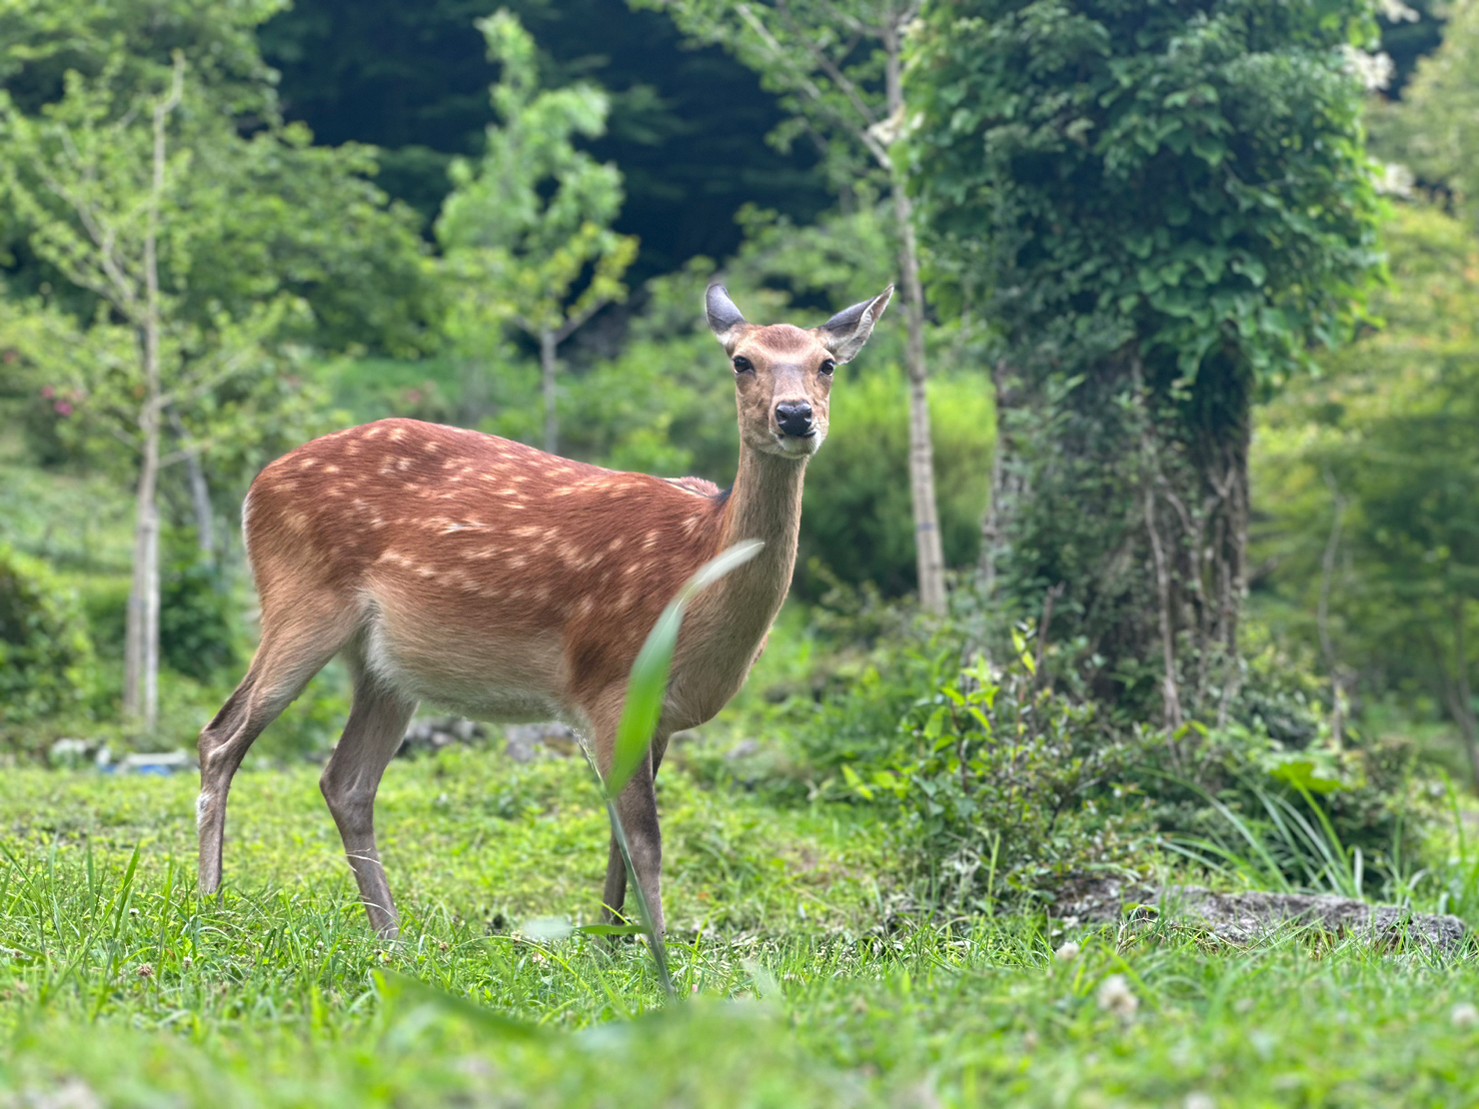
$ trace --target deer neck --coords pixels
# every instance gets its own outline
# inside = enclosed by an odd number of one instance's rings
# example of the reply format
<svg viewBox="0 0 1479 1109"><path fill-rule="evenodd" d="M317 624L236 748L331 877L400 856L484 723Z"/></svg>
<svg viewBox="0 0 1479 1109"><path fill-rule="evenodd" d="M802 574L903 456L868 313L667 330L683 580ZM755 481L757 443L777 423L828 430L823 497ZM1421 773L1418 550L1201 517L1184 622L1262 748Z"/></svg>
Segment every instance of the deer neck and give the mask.
<svg viewBox="0 0 1479 1109"><path fill-rule="evenodd" d="M766 546L752 561L721 581L711 592L724 596L732 619L751 611L767 628L789 590L797 552L806 460L783 458L753 450L742 446L736 479L726 503L719 530L719 552L743 540L761 540Z"/></svg>
<svg viewBox="0 0 1479 1109"><path fill-rule="evenodd" d="M774 457L742 448L737 478L716 524L713 555L743 540L761 540L765 547L751 560L709 587L696 598L684 623L673 678L673 723L687 728L710 718L742 685L789 590L797 552L805 461Z"/></svg>

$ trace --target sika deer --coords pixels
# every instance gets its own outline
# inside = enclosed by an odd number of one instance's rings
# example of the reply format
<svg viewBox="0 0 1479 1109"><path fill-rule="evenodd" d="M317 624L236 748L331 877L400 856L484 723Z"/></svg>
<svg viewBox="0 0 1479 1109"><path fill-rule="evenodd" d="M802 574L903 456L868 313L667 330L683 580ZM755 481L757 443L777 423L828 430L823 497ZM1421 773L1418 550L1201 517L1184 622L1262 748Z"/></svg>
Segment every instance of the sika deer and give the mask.
<svg viewBox="0 0 1479 1109"><path fill-rule="evenodd" d="M269 465L254 481L243 508L243 529L261 605L262 641L244 680L200 736L200 891L219 889L228 787L249 746L332 657L343 655L353 678L353 705L343 736L322 774L321 789L336 822L373 929L386 938L398 935L399 920L376 846L372 814L378 785L419 701L430 701L473 717L502 721L564 719L587 735L601 773L609 771L630 668L662 609L700 565L739 540L763 540L760 554L694 599L681 632L652 753L617 800L637 875L661 931L661 843L653 782L671 733L709 721L741 687L788 592L795 562L805 466L827 435L833 370L859 353L890 299L893 287L812 329L748 324L720 285L707 291L707 322L732 360L741 454L735 483L727 493L698 478L671 480L601 469L492 436L404 419L384 420L317 439ZM626 871L613 841L605 885L606 914L618 913L626 895Z"/></svg>

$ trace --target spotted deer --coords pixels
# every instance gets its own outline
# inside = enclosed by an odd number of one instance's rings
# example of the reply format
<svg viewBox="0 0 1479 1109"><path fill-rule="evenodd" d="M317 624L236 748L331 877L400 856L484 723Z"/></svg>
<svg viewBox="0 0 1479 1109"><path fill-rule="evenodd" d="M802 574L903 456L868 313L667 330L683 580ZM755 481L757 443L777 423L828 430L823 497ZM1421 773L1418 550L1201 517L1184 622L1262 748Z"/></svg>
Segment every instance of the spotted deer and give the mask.
<svg viewBox="0 0 1479 1109"><path fill-rule="evenodd" d="M198 806L200 891L213 894L220 886L227 799L231 781L250 745L331 658L342 655L354 682L347 727L321 776L321 790L338 828L372 927L386 939L398 935L399 920L376 846L372 812L378 785L419 702L432 702L471 717L503 721L564 719L583 733L603 776L610 768L631 665L663 608L701 565L740 540L761 540L761 553L695 598L683 624L651 753L616 800L638 881L661 931L661 843L654 782L671 733L709 721L742 687L793 579L806 464L827 436L833 372L859 353L892 296L892 286L813 329L747 323L721 285L707 289L706 320L730 358L736 391L740 448L736 480L728 492L697 478L670 480L602 469L489 435L406 419L388 419L316 439L264 468L243 504L243 530L261 606L261 642L246 676L199 738L201 789ZM608 920L621 910L628 886L624 863L613 839L603 894Z"/></svg>

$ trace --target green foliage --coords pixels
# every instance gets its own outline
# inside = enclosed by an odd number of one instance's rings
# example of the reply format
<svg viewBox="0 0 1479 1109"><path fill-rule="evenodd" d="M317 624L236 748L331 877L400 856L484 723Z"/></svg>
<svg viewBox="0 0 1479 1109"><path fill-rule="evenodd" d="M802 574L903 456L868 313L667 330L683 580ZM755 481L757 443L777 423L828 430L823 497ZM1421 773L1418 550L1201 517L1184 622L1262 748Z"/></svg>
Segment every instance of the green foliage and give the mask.
<svg viewBox="0 0 1479 1109"><path fill-rule="evenodd" d="M240 622L239 605L223 568L200 552L196 535L191 529L173 529L164 536L161 581L160 649L164 664L182 674L203 682L229 674L237 668L240 656L237 627Z"/></svg>
<svg viewBox="0 0 1479 1109"><path fill-rule="evenodd" d="M1461 223L1430 208L1403 206L1388 231L1392 280L1374 302L1386 324L1326 363L1326 374L1269 406L1255 472L1267 515L1258 532L1258 555L1271 569L1264 586L1271 613L1290 634L1319 652L1325 668L1368 696L1429 697L1471 744L1475 743L1473 677L1479 669L1479 538L1472 509L1472 490L1479 485L1479 459L1472 430L1479 421L1474 351L1479 343L1474 275L1479 272L1479 244Z"/></svg>
<svg viewBox="0 0 1479 1109"><path fill-rule="evenodd" d="M499 122L487 130L485 151L477 162L459 158L450 167L453 185L435 225L444 254L443 270L450 289L449 337L458 358L475 363L487 361L503 329L516 329L546 345L546 373L553 374L554 349L603 306L626 299L622 276L636 257L637 241L610 230L623 200L621 173L613 163L600 163L576 146L577 138L602 135L610 105L604 93L587 83L556 89L541 89L534 40L509 11L501 10L478 24L486 39L490 59L501 63L501 75L489 93Z"/></svg>
<svg viewBox="0 0 1479 1109"><path fill-rule="evenodd" d="M756 140L779 124L784 113L753 72L718 50L692 50L666 16L600 0L568 0L556 6L537 0L520 0L508 6L532 32L540 50L540 67L552 87L587 81L608 90L611 108L607 135L583 144L598 160L619 160L629 194L617 230L640 237L643 251L633 271L640 281L679 269L694 254L725 258L741 240L732 216L746 203L759 203L805 221L831 203L810 143L785 155ZM447 167L454 157L476 157L493 114L485 91L499 75L473 22L496 6L483 0L427 0L412 6L393 0L298 0L261 29L262 52L281 75L280 92L292 118L306 121L323 143L364 142L378 147L379 185L416 207L430 226L447 191Z"/></svg>
<svg viewBox="0 0 1479 1109"><path fill-rule="evenodd" d="M1360 141L1361 88L1345 68L1340 47L1369 42L1373 30L1365 4L1292 5L1261 0L1069 6L1047 0L1004 0L984 5L932 4L914 44L911 93L920 121L910 143L911 167L928 228L941 247L942 276L953 274L958 287L982 291L989 316L1019 357L1027 343L1048 343L1079 366L1133 341L1165 387L1191 388L1201 373L1230 358L1237 372L1273 384L1307 363L1306 345L1333 341L1346 328L1362 276L1373 266L1375 197Z"/></svg>
<svg viewBox="0 0 1479 1109"><path fill-rule="evenodd" d="M722 0L642 0L642 5L664 10L694 41L721 46L758 74L764 87L776 93L791 117L768 136L782 150L806 135L822 136L823 162L836 188L847 189L864 177L891 169L884 131L898 122L889 120L899 89L886 78L889 55L896 55L918 5L890 0L846 0L842 3L807 0L775 5L737 6Z"/></svg>
<svg viewBox="0 0 1479 1109"><path fill-rule="evenodd" d="M959 912L993 912L1001 901L1048 900L1072 876L1132 860L1133 834L1148 827L1138 802L1115 803L1109 798L1128 764L1145 758L1146 738L1126 742L1104 726L1093 706L1054 692L1037 674L1037 663L1024 637L1015 635L1011 663L997 667L982 656L940 678L933 694L917 701L901 721L895 755L874 769L842 767L847 780L864 799L886 798L900 813L902 840L930 903Z"/></svg>
<svg viewBox="0 0 1479 1109"><path fill-rule="evenodd" d="M900 369L872 359L836 389L831 411L834 428L806 488L802 525L802 560L817 560L837 579L857 585L870 581L888 596L902 596L916 586L914 532L907 472L909 443L904 379ZM948 567L970 567L978 558L981 536L980 523L988 499L995 418L990 393L979 376L941 373L931 377L929 392L942 542ZM802 594L815 599L824 584L808 572L797 581Z"/></svg>
<svg viewBox="0 0 1479 1109"><path fill-rule="evenodd" d="M202 3L192 0L10 0L0 14L0 81L26 113L34 114L61 97L69 71L91 80L108 71L125 95L159 81L177 51L197 62L203 81L219 91L222 103L231 111L261 119L276 116L271 77L261 59L254 37L257 26L285 6L282 0L246 0L230 3Z"/></svg>
<svg viewBox="0 0 1479 1109"><path fill-rule="evenodd" d="M1408 166L1423 184L1449 191L1471 226L1479 226L1479 127L1479 27L1479 2L1461 0L1451 5L1439 48L1421 61L1400 103L1382 105L1375 114L1373 131L1385 155Z"/></svg>
<svg viewBox="0 0 1479 1109"><path fill-rule="evenodd" d="M12 744L18 741L27 726L60 717L75 721L85 714L93 676L94 652L75 592L65 586L43 562L21 555L8 545L0 545L0 707L0 737Z"/></svg>
<svg viewBox="0 0 1479 1109"><path fill-rule="evenodd" d="M128 0L117 3L36 4L28 1L0 13L0 77L13 113L11 142L26 139L26 120L50 119L52 132L69 129L76 151L99 177L94 192L52 175L70 190L71 201L56 195L40 213L21 204L0 223L0 249L45 227L48 242L66 226L68 204L84 199L93 206L97 232L106 231L107 195L123 187L117 131L111 145L94 133L104 116L127 114L130 105L168 85L170 59L178 55L190 70L188 95L193 109L171 140L190 149L189 199L174 197L176 230L189 213L191 247L174 235L161 255L168 285L183 296L183 311L205 332L222 314L240 319L285 288L311 309L314 342L327 347L365 346L405 353L416 350L433 309L416 222L370 181L376 162L366 147L313 148L307 129L280 122L273 76L261 60L254 37L258 25L283 6L275 0L226 5ZM23 251L15 286L21 291L42 291L83 317L91 315L96 282L69 290L73 277L52 250ZM22 179L28 177L25 150L11 149ZM85 96L92 96L94 111L80 114Z"/></svg>

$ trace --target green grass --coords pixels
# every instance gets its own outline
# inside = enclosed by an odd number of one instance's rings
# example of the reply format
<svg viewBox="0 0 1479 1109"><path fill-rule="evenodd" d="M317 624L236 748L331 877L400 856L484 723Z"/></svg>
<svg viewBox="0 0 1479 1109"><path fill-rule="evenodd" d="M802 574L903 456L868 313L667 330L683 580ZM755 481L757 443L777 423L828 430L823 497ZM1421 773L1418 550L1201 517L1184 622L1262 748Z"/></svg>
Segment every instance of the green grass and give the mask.
<svg viewBox="0 0 1479 1109"><path fill-rule="evenodd" d="M1479 971L1471 960L1375 950L1358 942L1291 932L1247 951L1170 924L1064 933L1039 920L1015 919L899 923L888 917L890 870L883 831L843 806L772 808L756 796L702 789L679 768L663 781L672 967L682 1002L665 1006L642 944L571 934L569 924L592 921L605 859L604 811L587 767L573 759L514 766L495 753L459 751L392 765L380 799L382 848L407 923L405 940L388 948L371 938L310 767L242 771L233 794L225 896L201 902L193 893L193 781L8 770L0 789L0 1105L779 1105L1466 1105L1477 1099ZM1117 975L1134 1001L1109 1002L1104 983ZM1068 937L1083 945L1071 961L1052 953Z"/></svg>

